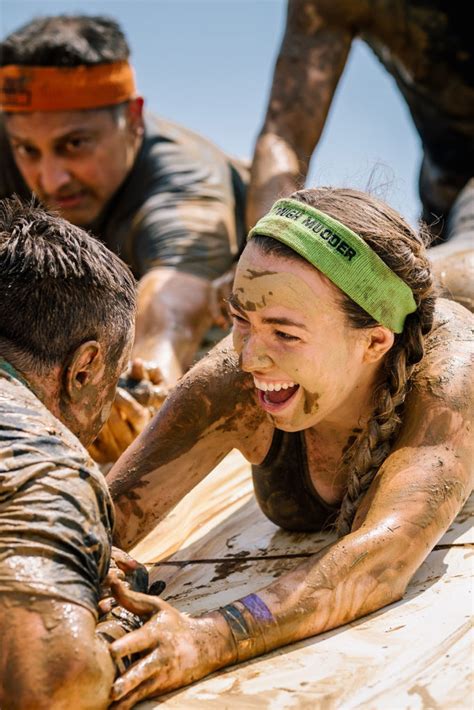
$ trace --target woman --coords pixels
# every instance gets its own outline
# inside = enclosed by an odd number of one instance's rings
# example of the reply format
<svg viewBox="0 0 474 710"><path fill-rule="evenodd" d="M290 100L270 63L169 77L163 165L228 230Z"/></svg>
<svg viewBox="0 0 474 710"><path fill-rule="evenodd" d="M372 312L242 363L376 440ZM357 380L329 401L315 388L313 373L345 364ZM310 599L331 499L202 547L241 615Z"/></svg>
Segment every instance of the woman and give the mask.
<svg viewBox="0 0 474 710"><path fill-rule="evenodd" d="M469 443L469 340L473 317L460 305L435 299L423 240L388 205L357 191L328 188L295 192L289 200L280 200L252 231L237 270L229 308L234 322L233 345L225 341L182 379L148 429L141 435L112 470L109 480L118 515L118 545L131 547L235 446L253 465L254 488L261 507L270 519L287 530L322 530L334 524L341 538L262 590L196 618L183 615L163 601L117 590L119 601L136 613L155 614L141 629L111 645L115 657L144 650L150 653L115 683L114 696L119 708L128 708L144 697L179 687L222 667L344 624L402 598L411 577L460 511L471 489Z"/></svg>

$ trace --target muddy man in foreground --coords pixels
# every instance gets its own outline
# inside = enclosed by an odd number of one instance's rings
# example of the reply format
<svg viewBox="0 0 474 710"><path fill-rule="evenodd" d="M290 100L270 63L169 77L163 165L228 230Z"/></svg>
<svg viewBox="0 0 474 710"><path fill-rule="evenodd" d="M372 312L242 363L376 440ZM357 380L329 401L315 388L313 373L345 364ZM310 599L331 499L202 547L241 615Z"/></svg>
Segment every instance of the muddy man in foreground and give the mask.
<svg viewBox="0 0 474 710"><path fill-rule="evenodd" d="M110 646L116 659L132 651L147 653L114 684L113 696L122 710L144 697L177 688L219 669L344 624L400 599L413 575L461 509L472 488L472 384L471 371L473 315L459 304L435 297L424 240L389 206L363 193L347 189L320 188L296 192L288 199L279 200L251 231L237 270L229 307L233 321L233 343L226 339L180 381L155 419L117 463L107 478L118 515L117 542L126 549L134 545L234 447L252 463L255 493L262 510L277 525L289 531L320 531L335 526L340 539L263 589L256 585L245 598L195 617L180 613L165 602L130 593L122 602L135 612L152 616L143 627Z"/></svg>
<svg viewBox="0 0 474 710"><path fill-rule="evenodd" d="M127 572L136 576L141 568L115 550L115 563L109 572L113 523L113 507L105 480L85 449L107 417L115 395L117 381L132 348L136 299L134 278L128 268L102 244L60 218L13 200L0 201L0 684L0 706L5 710L103 710L109 705L109 693L116 670L107 643L140 622L118 608L106 611L111 599L99 599L110 584L120 585L119 575ZM105 613L98 624L99 608Z"/></svg>
<svg viewBox="0 0 474 710"><path fill-rule="evenodd" d="M289 0L285 32L276 64L267 112L255 149L248 199L248 223L250 227L269 209L274 200L303 186L311 158L321 137L336 88L347 61L353 40L358 37L367 44L394 79L409 109L422 142L423 158L419 182L424 221L442 245L433 247L429 252L436 280L446 294L474 311L474 57L469 7L436 1L406 0Z"/></svg>

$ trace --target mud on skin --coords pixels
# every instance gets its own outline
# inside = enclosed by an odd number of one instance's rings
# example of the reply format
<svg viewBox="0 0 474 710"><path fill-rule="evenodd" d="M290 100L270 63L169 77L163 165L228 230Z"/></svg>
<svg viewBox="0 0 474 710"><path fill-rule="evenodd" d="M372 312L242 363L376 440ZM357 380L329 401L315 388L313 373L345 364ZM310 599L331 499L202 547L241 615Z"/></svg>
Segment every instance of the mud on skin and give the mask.
<svg viewBox="0 0 474 710"><path fill-rule="evenodd" d="M124 488L137 487L144 472L171 462L191 449L199 440L204 439L212 430L231 431L245 418L251 430L266 417L256 403L253 381L250 375L242 372L239 367L238 357L232 347L227 345L214 350L192 370L192 377L184 377L168 397L164 405L150 426L147 444L136 451L131 468L124 472L121 478L115 478L110 487L115 499L125 494ZM153 431L160 427L159 442L153 438ZM209 377L209 372L216 373L217 377ZM215 396L215 391L219 392L219 396ZM223 391L227 396L220 396Z"/></svg>

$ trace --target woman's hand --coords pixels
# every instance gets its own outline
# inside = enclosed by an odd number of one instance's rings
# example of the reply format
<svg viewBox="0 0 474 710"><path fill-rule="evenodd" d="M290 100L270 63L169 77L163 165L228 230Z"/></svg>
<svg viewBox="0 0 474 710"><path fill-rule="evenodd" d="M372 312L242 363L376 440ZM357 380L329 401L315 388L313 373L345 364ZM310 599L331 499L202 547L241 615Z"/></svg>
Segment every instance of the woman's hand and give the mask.
<svg viewBox="0 0 474 710"><path fill-rule="evenodd" d="M145 698L164 693L191 683L235 661L234 644L227 624L218 611L198 617L187 616L159 598L133 592L117 581L112 583L112 590L119 604L135 614L150 618L142 627L114 642L110 647L111 655L117 663L123 656L147 652L144 656L133 664L113 685L111 697L113 710L126 710Z"/></svg>

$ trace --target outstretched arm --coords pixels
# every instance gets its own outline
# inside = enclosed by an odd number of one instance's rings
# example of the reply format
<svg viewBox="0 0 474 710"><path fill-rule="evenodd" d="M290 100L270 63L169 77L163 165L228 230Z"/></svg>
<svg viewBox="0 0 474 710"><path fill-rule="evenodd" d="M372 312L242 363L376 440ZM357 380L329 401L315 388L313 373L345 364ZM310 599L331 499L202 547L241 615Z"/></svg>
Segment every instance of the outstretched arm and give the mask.
<svg viewBox="0 0 474 710"><path fill-rule="evenodd" d="M264 124L256 144L251 173L247 212L247 223L250 228L267 211L278 197L289 194L303 186L312 154L321 135L337 84L346 62L352 38L344 19L339 25L324 19L326 3L313 0L289 0L286 30L275 67L271 93Z"/></svg>
<svg viewBox="0 0 474 710"><path fill-rule="evenodd" d="M133 350L133 357L158 363L166 384L173 386L191 363L204 334L211 323L210 305L211 283L206 279L165 267L156 267L147 273L139 282L135 342Z"/></svg>
<svg viewBox="0 0 474 710"><path fill-rule="evenodd" d="M237 356L228 336L186 374L167 398L162 408L148 426L120 458L107 476L107 482L114 501L116 514L115 537L116 544L123 549L129 549L148 533L156 524L234 448L238 448L251 461L258 462L263 459L270 444L273 427L256 403L252 379L239 370Z"/></svg>
<svg viewBox="0 0 474 710"><path fill-rule="evenodd" d="M472 489L472 446L470 438L471 419L468 354L458 340L452 353L440 358L431 358L432 367L425 371L430 387L421 376L407 402L403 428L394 450L380 469L359 509L351 533L256 593L198 617L187 617L160 601L160 609L143 628L112 644L112 653L117 656L134 651L149 651L148 655L132 667L114 686L113 697L121 700L117 707L124 710L146 696L161 693L191 682L221 667L253 657L286 644L335 628L381 608L401 598L412 576L455 518ZM443 372L452 372L449 384L438 375ZM130 608L138 612L134 599L129 598Z"/></svg>

